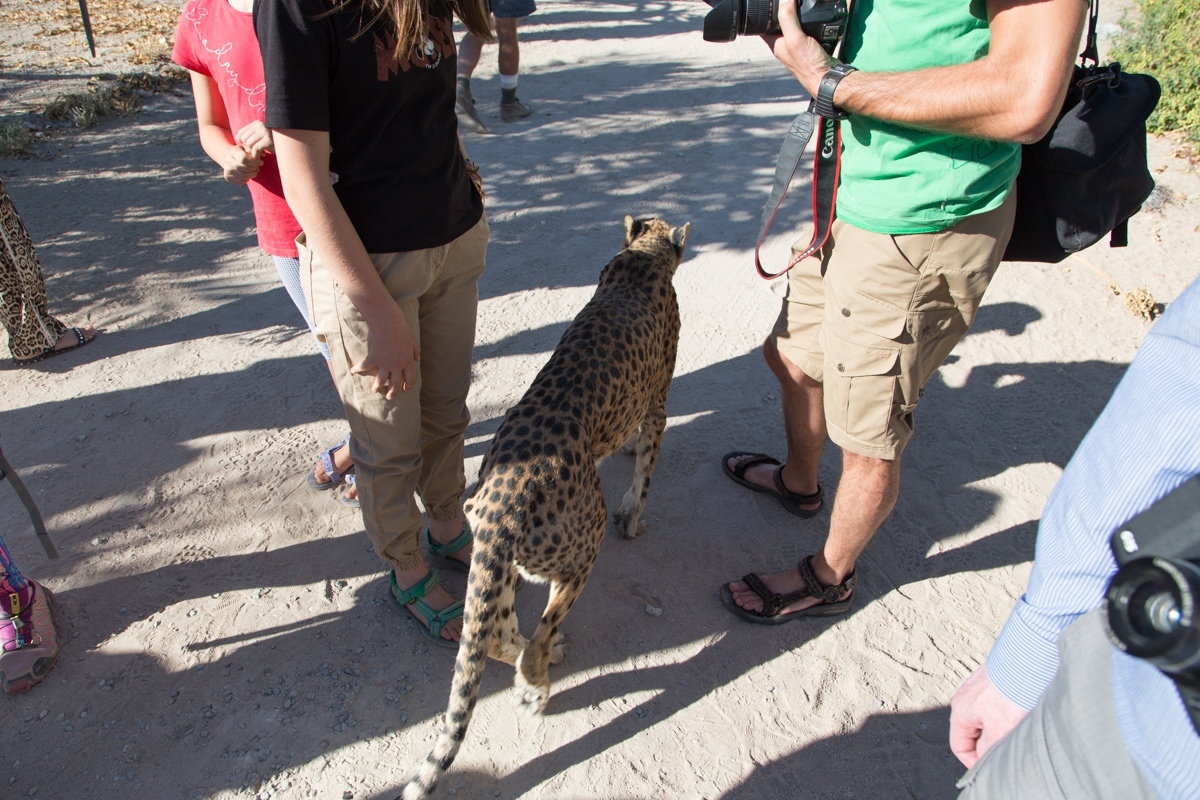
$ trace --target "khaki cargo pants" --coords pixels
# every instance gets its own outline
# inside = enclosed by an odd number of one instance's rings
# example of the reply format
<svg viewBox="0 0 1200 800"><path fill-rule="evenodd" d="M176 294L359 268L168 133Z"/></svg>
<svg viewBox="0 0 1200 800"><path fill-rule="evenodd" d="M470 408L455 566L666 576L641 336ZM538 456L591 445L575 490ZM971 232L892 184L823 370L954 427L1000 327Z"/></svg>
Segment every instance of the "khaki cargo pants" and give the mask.
<svg viewBox="0 0 1200 800"><path fill-rule="evenodd" d="M300 240L301 279L318 336L328 344L339 391L352 434L351 450L364 525L378 555L397 570L411 569L420 562L419 534L425 522L414 498L419 497L427 515L433 520L451 520L461 515L465 480L463 460L464 436L470 419L467 406L478 299L478 280L484 269L489 230L485 216L471 230L444 246L417 251L370 255L381 277L416 336L421 353L415 386L391 399L370 390L372 378L351 374L349 366L362 360L366 351L367 328L363 319L315 254Z"/></svg>

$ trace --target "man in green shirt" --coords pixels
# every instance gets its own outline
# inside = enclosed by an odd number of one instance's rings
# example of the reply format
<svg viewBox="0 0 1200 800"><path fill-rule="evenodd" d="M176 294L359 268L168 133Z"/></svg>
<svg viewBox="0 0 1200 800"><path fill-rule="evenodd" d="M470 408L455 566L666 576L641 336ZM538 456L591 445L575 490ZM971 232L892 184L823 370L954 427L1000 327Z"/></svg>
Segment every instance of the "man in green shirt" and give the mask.
<svg viewBox="0 0 1200 800"><path fill-rule="evenodd" d="M825 247L790 270L788 291L778 322L764 346L764 357L781 383L787 443L786 463L762 454L735 452L724 457L723 470L740 485L773 494L791 513L807 518L821 510L825 496L816 479L826 435L843 450L843 468L826 540L821 550L787 571L761 576L752 574L721 587L722 601L737 615L756 623L777 624L801 617L841 615L851 607L855 561L896 504L899 491L900 456L913 430L913 414L923 387L967 331L1011 234L1021 144L1040 140L1051 127L1062 104L1087 11L1086 0L855 0L846 34L845 61L856 70L829 70L837 62L800 29L794 2L780 2L781 36L766 38L775 56L814 97L823 79L836 78L833 106L849 116L842 126L844 147L835 221Z"/></svg>

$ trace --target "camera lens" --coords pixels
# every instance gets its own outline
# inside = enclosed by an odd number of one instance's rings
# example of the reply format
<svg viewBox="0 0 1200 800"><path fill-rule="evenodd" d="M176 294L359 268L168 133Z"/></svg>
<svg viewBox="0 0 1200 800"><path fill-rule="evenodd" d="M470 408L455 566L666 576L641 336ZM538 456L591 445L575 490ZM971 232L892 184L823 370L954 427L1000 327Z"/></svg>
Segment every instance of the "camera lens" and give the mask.
<svg viewBox="0 0 1200 800"><path fill-rule="evenodd" d="M1200 673L1200 627L1196 618L1196 599L1200 592L1200 571L1195 564L1185 561L1155 557L1134 560L1121 567L1110 582L1106 597L1109 628L1114 643L1128 654L1150 661L1166 672L1177 675Z"/></svg>
<svg viewBox="0 0 1200 800"><path fill-rule="evenodd" d="M742 8L742 0L723 0L719 2L712 0L706 0L713 9L705 16L703 24L703 39L712 42L726 42L734 40L738 34L740 12Z"/></svg>
<svg viewBox="0 0 1200 800"><path fill-rule="evenodd" d="M781 31L779 27L775 0L745 0L745 21L739 33L750 35L760 35L766 33L777 33Z"/></svg>
<svg viewBox="0 0 1200 800"><path fill-rule="evenodd" d="M1157 588L1143 589L1131 599L1131 606L1141 609L1141 613L1135 616L1132 621L1142 634L1148 637L1152 637L1158 634L1171 635L1177 631L1182 617L1179 600L1170 589L1162 590Z"/></svg>

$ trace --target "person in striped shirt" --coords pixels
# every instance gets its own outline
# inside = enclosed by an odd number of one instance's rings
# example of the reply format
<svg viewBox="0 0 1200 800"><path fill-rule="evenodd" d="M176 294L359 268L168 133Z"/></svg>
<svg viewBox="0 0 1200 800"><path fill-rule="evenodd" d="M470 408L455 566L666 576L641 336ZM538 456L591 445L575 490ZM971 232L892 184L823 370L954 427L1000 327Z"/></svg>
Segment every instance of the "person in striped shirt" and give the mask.
<svg viewBox="0 0 1200 800"><path fill-rule="evenodd" d="M1039 525L1034 562L1028 585L985 661L959 688L951 703L950 745L969 771L959 783L961 800L1061 798L1194 800L1200 797L1200 739L1174 682L1149 662L1127 655L1110 643L1104 628L1103 596L1116 567L1108 542L1115 529L1200 473L1200 282L1195 281L1150 331L1114 394L1068 464L1049 499Z"/></svg>

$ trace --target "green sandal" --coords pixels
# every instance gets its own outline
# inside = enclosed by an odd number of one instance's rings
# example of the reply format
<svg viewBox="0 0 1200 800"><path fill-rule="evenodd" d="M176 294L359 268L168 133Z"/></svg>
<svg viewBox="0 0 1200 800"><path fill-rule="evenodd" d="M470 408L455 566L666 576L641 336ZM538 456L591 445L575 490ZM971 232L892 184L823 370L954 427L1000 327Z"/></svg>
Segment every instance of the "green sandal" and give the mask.
<svg viewBox="0 0 1200 800"><path fill-rule="evenodd" d="M469 573L469 566L461 561L450 557L472 543L472 533L464 519L462 531L456 539L446 544L438 544L432 538L429 527L424 528L421 535L421 539L428 552L427 562L438 569L451 569Z"/></svg>
<svg viewBox="0 0 1200 800"><path fill-rule="evenodd" d="M394 570L389 573L390 592L389 598L395 607L402 610L411 605L428 624L424 626L417 618L412 619L418 624L423 634L439 646L449 648L457 648L459 643L439 636L445 624L457 617L461 617L464 609L463 601L458 600L440 611L435 611L421 599L432 589L438 585L440 579L436 573L432 571L423 579L407 590L401 590L397 585ZM413 616L405 610L407 616Z"/></svg>

